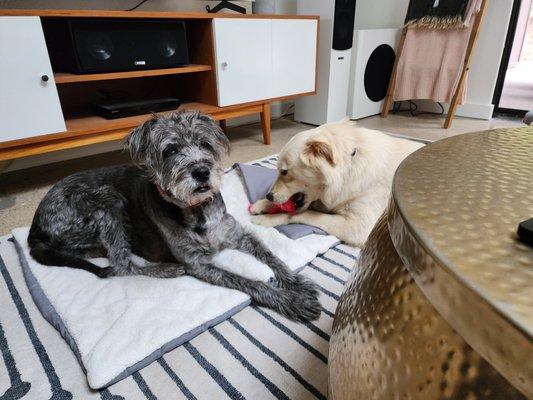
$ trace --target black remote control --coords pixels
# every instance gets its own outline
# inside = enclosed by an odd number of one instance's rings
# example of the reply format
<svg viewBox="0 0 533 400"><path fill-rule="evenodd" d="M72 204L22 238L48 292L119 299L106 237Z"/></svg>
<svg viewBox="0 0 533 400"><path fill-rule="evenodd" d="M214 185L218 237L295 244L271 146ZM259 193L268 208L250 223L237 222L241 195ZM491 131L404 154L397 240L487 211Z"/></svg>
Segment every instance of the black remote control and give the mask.
<svg viewBox="0 0 533 400"><path fill-rule="evenodd" d="M521 222L518 227L517 233L520 241L531 246L533 246L533 218L529 219Z"/></svg>

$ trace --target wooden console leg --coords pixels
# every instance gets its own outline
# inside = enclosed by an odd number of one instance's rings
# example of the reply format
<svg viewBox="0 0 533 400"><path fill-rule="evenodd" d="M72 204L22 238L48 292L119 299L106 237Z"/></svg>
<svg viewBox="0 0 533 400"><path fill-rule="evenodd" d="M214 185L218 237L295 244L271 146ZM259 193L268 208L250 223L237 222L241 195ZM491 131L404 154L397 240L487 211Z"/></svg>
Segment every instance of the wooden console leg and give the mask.
<svg viewBox="0 0 533 400"><path fill-rule="evenodd" d="M271 122L270 120L271 118L270 103L264 103L262 106L262 111L260 112L262 127L264 143L266 145L270 145L271 143Z"/></svg>
<svg viewBox="0 0 533 400"><path fill-rule="evenodd" d="M219 124L224 133L227 134L227 125L226 120L221 120L220 119Z"/></svg>

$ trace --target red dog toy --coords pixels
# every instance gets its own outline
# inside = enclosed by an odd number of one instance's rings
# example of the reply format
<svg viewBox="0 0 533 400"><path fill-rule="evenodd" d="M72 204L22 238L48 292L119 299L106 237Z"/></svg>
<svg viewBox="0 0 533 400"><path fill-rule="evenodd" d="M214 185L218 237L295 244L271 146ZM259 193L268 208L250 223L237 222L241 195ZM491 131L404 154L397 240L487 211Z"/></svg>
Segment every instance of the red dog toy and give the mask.
<svg viewBox="0 0 533 400"><path fill-rule="evenodd" d="M269 210L267 210L268 215L269 214L286 213L293 215L296 213L296 207L295 203L292 199L292 198L281 204L276 204L272 203L272 205ZM248 209L249 213L252 214L251 209L252 205L254 204L249 204Z"/></svg>

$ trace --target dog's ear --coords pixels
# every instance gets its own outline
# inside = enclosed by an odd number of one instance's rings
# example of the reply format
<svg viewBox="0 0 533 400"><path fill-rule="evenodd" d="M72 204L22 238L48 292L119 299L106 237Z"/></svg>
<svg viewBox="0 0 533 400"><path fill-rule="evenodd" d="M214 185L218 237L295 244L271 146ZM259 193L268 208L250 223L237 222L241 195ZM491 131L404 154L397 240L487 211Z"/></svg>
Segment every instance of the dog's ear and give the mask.
<svg viewBox="0 0 533 400"><path fill-rule="evenodd" d="M219 148L223 150L228 156L230 152L230 144L229 140L223 131L220 126L211 116L204 114L200 112L197 112L196 115L197 120L201 121L205 128L208 129L213 136L215 141Z"/></svg>
<svg viewBox="0 0 533 400"><path fill-rule="evenodd" d="M224 132L221 127L217 124L217 140L220 144L226 153L226 155L230 155L231 146L229 140Z"/></svg>
<svg viewBox="0 0 533 400"><path fill-rule="evenodd" d="M131 132L126 139L126 146L129 150L133 162L139 165L146 165L146 156L148 151L149 139L150 133L157 122L158 118L155 114L152 118L146 121L140 125Z"/></svg>
<svg viewBox="0 0 533 400"><path fill-rule="evenodd" d="M322 140L312 140L307 142L303 154L308 160L312 158L316 160L324 160L328 162L333 167L336 163L333 149L330 143Z"/></svg>

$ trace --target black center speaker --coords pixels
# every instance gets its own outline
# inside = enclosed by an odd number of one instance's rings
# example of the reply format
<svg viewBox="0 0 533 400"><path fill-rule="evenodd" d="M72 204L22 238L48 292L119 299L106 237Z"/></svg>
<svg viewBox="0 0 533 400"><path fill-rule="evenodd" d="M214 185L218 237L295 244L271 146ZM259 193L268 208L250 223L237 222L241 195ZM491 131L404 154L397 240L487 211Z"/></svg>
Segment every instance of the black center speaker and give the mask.
<svg viewBox="0 0 533 400"><path fill-rule="evenodd" d="M346 50L352 47L354 27L356 0L335 0L334 20L333 31L333 39L332 48L335 50Z"/></svg>
<svg viewBox="0 0 533 400"><path fill-rule="evenodd" d="M66 72L81 73L115 72L142 69L171 68L189 64L185 23L181 21L149 20L142 19L128 20L100 19L80 19L64 20L43 20L43 28L52 63L54 69Z"/></svg>

